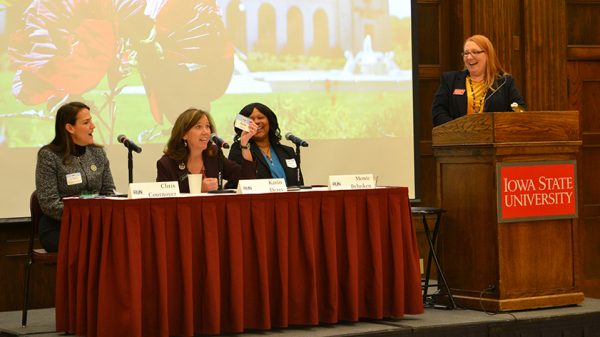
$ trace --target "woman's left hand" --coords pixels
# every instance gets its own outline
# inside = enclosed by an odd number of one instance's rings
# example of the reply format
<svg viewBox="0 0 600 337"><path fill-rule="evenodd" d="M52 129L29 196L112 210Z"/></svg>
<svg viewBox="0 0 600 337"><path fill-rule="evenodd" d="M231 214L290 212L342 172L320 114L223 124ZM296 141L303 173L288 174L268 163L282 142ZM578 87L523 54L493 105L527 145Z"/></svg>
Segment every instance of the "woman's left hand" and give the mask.
<svg viewBox="0 0 600 337"><path fill-rule="evenodd" d="M214 190L217 190L218 186L218 182L217 178L204 178L202 181L202 185L201 190L202 192L206 192Z"/></svg>

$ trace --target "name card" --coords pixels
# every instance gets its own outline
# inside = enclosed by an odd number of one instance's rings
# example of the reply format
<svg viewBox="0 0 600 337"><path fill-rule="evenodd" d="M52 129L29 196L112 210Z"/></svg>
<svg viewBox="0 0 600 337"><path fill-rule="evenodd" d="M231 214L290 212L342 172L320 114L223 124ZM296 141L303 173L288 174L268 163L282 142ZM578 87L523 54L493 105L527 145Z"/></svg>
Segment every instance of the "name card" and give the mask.
<svg viewBox="0 0 600 337"><path fill-rule="evenodd" d="M242 194L271 193L276 192L287 192L287 187L284 178L274 178L272 179L262 179L240 180L238 183L238 188L237 193Z"/></svg>
<svg viewBox="0 0 600 337"><path fill-rule="evenodd" d="M353 175L337 175L329 176L329 190L338 190L361 189L368 189L375 188L376 184L375 179L373 174L357 174Z"/></svg>
<svg viewBox="0 0 600 337"><path fill-rule="evenodd" d="M128 197L129 199L152 198L176 197L180 196L179 187L177 181L169 181L167 182L160 182L138 183L133 183L129 184L129 190Z"/></svg>

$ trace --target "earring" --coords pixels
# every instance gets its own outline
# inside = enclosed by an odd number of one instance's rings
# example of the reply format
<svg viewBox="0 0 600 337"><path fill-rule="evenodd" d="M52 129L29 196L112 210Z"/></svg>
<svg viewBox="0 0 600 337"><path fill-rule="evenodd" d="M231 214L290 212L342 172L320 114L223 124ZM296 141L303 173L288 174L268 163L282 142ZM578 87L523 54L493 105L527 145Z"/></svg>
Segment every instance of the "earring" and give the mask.
<svg viewBox="0 0 600 337"><path fill-rule="evenodd" d="M184 145L184 147L187 147L188 146L187 141L188 140L183 139Z"/></svg>

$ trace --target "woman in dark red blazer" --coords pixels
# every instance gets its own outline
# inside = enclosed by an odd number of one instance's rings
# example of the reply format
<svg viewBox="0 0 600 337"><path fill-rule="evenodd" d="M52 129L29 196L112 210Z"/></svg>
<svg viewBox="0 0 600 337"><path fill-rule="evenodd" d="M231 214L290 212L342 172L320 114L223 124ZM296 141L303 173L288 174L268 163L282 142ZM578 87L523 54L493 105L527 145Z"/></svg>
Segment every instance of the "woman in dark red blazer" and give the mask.
<svg viewBox="0 0 600 337"><path fill-rule="evenodd" d="M223 167L222 175L224 180L227 180L226 188L236 188L239 179L255 179L256 165L249 150L243 151L243 162L239 164L224 157L221 152L217 150L217 146L210 141L211 135L216 131L213 120L208 113L202 110L192 108L183 112L177 119L174 125L163 156L157 162L157 181L178 181L180 193L189 193L188 174L203 174L202 193L218 189L218 165L217 156L221 156ZM242 133L242 137L246 143L256 133L257 125L251 122L250 131Z"/></svg>

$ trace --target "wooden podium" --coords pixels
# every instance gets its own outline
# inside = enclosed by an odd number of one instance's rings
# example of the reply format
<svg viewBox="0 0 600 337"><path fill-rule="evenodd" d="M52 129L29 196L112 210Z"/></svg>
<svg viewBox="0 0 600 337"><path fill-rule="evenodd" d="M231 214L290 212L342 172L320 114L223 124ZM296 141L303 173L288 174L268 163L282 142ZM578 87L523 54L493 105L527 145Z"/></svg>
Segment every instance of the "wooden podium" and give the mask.
<svg viewBox="0 0 600 337"><path fill-rule="evenodd" d="M497 163L576 161L581 143L580 138L579 115L577 111L549 111L545 112L505 112L468 115L434 128L432 134L433 152L436 159L438 203L447 211L439 239L438 252L445 275L457 303L470 308L489 311L507 311L578 304L584 300L584 294L577 289L578 247L575 242L578 218L547 219L511 222L500 222L498 216L497 187Z"/></svg>

